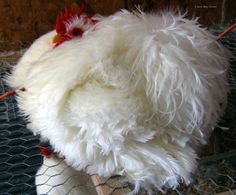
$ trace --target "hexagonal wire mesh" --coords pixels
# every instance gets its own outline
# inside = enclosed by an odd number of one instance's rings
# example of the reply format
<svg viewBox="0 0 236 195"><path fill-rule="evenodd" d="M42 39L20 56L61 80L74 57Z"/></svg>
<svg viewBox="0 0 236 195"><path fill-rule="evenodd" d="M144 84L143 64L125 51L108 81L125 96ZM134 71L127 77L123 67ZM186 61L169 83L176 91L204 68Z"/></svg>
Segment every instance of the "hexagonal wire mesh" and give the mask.
<svg viewBox="0 0 236 195"><path fill-rule="evenodd" d="M41 165L36 182L38 190L43 185L44 189L43 194L50 194L64 191L64 194L73 194L79 191L82 194L95 194L104 191L108 194L122 194L128 191L127 189L133 187L128 184L122 184L116 181L123 178L115 177L104 179L93 176L89 176L81 172L75 172L60 159L54 156L48 159L46 157L43 164L43 158L38 149L39 142L39 137L35 136L27 129L25 120L19 114L15 98L12 96L0 102L0 194L4 195L13 194L20 194L31 195L36 194L35 179L35 174ZM229 101L226 113L220 125L229 128L229 130L223 130L217 127L210 140L209 144L205 147L201 156L199 168L195 174L193 183L189 186L181 185L176 191L168 191L168 194L213 194L224 191L228 191L233 194L232 190L236 188L236 121L236 59L232 59L231 64L231 71L229 77L229 81L231 85L231 92L229 95ZM3 78L6 74L16 62L18 57L10 57L16 53L9 53L2 52L0 55L0 72L1 76L0 83L0 95L10 90L3 81ZM228 37L221 40L222 43L233 52L236 57L236 32L232 32ZM217 28L212 30L217 34L223 30L225 26L220 27L218 25ZM145 192L140 192L140 194L145 194ZM160 192L156 192L158 195Z"/></svg>
<svg viewBox="0 0 236 195"><path fill-rule="evenodd" d="M35 194L34 177L37 170L42 162L43 158L38 152L38 147L39 141L38 137L33 136L31 132L26 128L26 123L24 119L18 114L18 109L16 105L15 97L10 97L0 102L0 194L18 194L22 193L29 194ZM8 63L5 61L1 61L0 66L0 72L1 76L0 85L0 93L2 94L10 90L5 84L2 79L8 70L9 70L8 65L14 65L15 61Z"/></svg>

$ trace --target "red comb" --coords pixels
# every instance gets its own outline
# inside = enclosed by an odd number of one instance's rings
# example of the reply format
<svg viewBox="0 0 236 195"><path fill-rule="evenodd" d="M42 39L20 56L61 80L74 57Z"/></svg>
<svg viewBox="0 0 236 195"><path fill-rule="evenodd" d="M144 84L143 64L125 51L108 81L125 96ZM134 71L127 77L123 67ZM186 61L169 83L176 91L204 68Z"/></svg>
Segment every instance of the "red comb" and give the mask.
<svg viewBox="0 0 236 195"><path fill-rule="evenodd" d="M84 6L81 6L77 14L77 15L79 18L84 11ZM74 6L73 5L73 7L74 7Z"/></svg>
<svg viewBox="0 0 236 195"><path fill-rule="evenodd" d="M63 11L57 19L56 22L56 32L61 35L66 33L66 26L65 26L67 22L74 18L75 16L80 17L81 15L84 11L84 6L81 6L78 12L79 13L75 13L76 6L73 4L71 5L71 9L65 8L64 14Z"/></svg>

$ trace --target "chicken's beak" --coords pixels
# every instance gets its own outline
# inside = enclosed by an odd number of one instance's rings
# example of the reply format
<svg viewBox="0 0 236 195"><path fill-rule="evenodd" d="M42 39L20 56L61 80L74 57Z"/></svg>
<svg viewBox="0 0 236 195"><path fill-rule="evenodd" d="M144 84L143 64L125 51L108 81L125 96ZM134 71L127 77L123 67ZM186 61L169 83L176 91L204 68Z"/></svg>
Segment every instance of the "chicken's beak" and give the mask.
<svg viewBox="0 0 236 195"><path fill-rule="evenodd" d="M61 41L63 38L61 35L58 34L54 36L53 39L53 43L57 43Z"/></svg>

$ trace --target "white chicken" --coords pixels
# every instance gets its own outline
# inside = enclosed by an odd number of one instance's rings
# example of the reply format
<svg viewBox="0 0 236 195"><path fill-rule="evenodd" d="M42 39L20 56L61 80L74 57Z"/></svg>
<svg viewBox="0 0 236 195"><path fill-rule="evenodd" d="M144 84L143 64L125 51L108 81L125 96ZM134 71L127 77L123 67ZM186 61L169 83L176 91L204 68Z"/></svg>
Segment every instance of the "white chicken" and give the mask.
<svg viewBox="0 0 236 195"><path fill-rule="evenodd" d="M143 188L150 192L153 187L163 191L167 188L175 189L180 182L191 183L191 174L197 166L197 158L196 149L199 144L204 144L219 120L225 107L228 89L227 76L230 54L206 29L200 27L196 20L189 20L179 13L167 12L162 12L158 14L146 14L140 11L134 12L123 10L108 17L81 15L82 10L76 15L73 9L64 14L57 20L56 31L52 31L36 40L21 59L7 80L10 86L14 88L26 87L26 91L19 93L18 99L19 107L28 120L30 129L44 139L49 141L55 151L64 156L66 163L78 170L84 170L88 173L108 177L112 175L123 175L135 186L134 193Z"/></svg>

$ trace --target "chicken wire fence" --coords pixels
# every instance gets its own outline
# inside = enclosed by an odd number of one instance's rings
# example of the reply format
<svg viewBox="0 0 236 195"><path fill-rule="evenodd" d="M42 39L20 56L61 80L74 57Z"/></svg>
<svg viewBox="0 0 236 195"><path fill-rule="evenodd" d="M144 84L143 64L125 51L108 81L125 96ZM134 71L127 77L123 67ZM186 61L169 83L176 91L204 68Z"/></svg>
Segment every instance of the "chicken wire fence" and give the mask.
<svg viewBox="0 0 236 195"><path fill-rule="evenodd" d="M63 160L54 156L48 159L44 160L44 158L38 149L40 142L39 137L33 135L27 128L25 119L19 113L16 101L14 95L0 102L0 195L17 195L21 194L28 195L32 195L36 194L35 175L39 168L38 177L44 180L44 183L36 182L38 187L47 185L43 194L56 194L57 190L66 194L76 194L76 190L80 190L81 194L123 194L129 191L133 187L129 184L121 182L122 178L115 176L108 178L100 178L94 175L88 175L82 172L74 172L71 167L65 164ZM210 139L208 144L204 148L200 156L198 169L194 175L192 184L188 186L182 185L177 190L170 190L166 193L171 195L190 194L209 195L227 191L228 194L233 194L236 187L236 92L236 59L232 59L229 80L231 87L231 91L228 98L228 106L222 121L216 129ZM17 52L0 52L0 72L1 76L0 83L0 95L10 90L8 86L4 83L4 76L10 71L24 51ZM236 33L235 31L220 41L232 51L234 56L236 56ZM226 26L218 27L212 31L217 34L225 29ZM63 175L59 180L56 177ZM145 194L145 192L141 192L138 194ZM159 191L154 194L161 194Z"/></svg>

